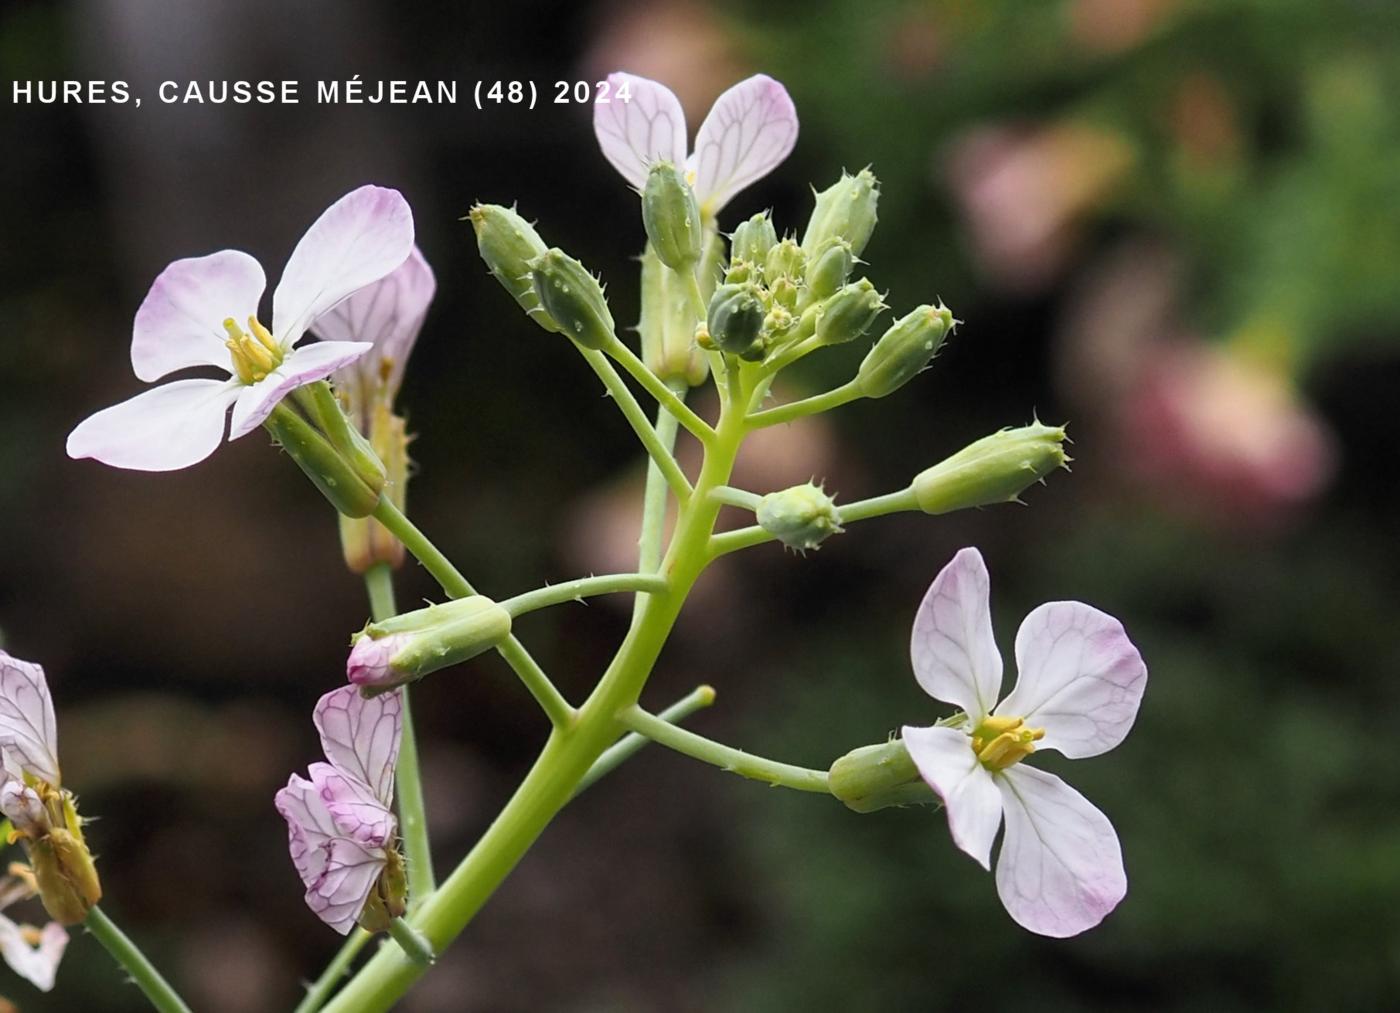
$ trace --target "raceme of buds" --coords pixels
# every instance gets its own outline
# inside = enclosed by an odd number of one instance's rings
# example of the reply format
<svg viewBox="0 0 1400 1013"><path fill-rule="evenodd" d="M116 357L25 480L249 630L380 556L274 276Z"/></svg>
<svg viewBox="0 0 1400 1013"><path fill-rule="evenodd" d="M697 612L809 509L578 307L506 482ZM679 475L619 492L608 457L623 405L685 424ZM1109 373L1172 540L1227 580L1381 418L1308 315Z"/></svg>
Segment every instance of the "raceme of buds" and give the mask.
<svg viewBox="0 0 1400 1013"><path fill-rule="evenodd" d="M761 289L751 283L722 285L715 292L709 304L708 329L710 339L715 347L748 360L762 359L764 349L760 334L766 317Z"/></svg>
<svg viewBox="0 0 1400 1013"><path fill-rule="evenodd" d="M760 212L738 226L731 237L731 261L760 265L764 264L769 252L779 242L770 214Z"/></svg>
<svg viewBox="0 0 1400 1013"><path fill-rule="evenodd" d="M815 549L830 535L842 532L839 512L832 497L828 496L821 487L810 482L769 494L760 500L756 516L759 525L790 548L800 551Z"/></svg>
<svg viewBox="0 0 1400 1013"><path fill-rule="evenodd" d="M600 284L580 263L557 248L550 248L529 263L535 290L544 309L563 332L587 349L599 350L615 336L615 325Z"/></svg>
<svg viewBox="0 0 1400 1013"><path fill-rule="evenodd" d="M381 622L369 624L355 639L347 664L347 679L367 693L377 693L421 678L431 673L467 660L494 647L511 633L511 617L508 611L486 596L474 595L406 613Z"/></svg>
<svg viewBox="0 0 1400 1013"><path fill-rule="evenodd" d="M842 240L849 244L852 254L857 258L863 252L876 226L879 191L878 180L867 167L854 176L844 173L835 184L817 194L816 204L801 244L809 259L819 257L831 243Z"/></svg>
<svg viewBox="0 0 1400 1013"><path fill-rule="evenodd" d="M850 342L864 335L887 306L868 279L863 279L845 286L823 303L816 321L815 336L821 345L834 345Z"/></svg>
<svg viewBox="0 0 1400 1013"><path fill-rule="evenodd" d="M922 778L903 741L898 738L887 742L858 748L835 760L829 771L829 786L831 794L855 812L867 813L891 806L938 803L938 799Z"/></svg>
<svg viewBox="0 0 1400 1013"><path fill-rule="evenodd" d="M648 239L662 263L676 272L693 270L700 259L702 248L702 233L700 215L694 192L680 170L671 162L661 161L651 165L642 194L642 208L643 220Z"/></svg>
<svg viewBox="0 0 1400 1013"><path fill-rule="evenodd" d="M944 306L923 305L919 307L892 325L875 344L860 365L856 379L860 392L867 398L881 398L897 390L925 368L935 355L956 323L950 311Z"/></svg>
<svg viewBox="0 0 1400 1013"><path fill-rule="evenodd" d="M546 251L546 245L531 224L518 214L514 209L492 204L478 204L468 213L477 237L479 253L493 276L540 327L551 332L557 332L559 327L543 307L534 287L530 263Z"/></svg>
<svg viewBox="0 0 1400 1013"><path fill-rule="evenodd" d="M1068 458L1064 451L1065 428L1048 426L1037 422L1028 426L1000 431L976 441L950 457L920 473L911 485L919 508L929 514L941 514L955 510L1018 500L1020 493L1058 468L1067 467Z"/></svg>

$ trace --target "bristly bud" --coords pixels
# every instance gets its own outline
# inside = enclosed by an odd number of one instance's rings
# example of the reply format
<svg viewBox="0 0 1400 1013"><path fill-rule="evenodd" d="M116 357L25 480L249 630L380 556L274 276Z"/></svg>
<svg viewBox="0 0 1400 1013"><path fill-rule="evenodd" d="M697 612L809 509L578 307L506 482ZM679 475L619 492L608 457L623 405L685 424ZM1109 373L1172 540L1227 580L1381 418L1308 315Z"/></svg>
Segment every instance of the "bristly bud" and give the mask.
<svg viewBox="0 0 1400 1013"><path fill-rule="evenodd" d="M27 841L30 862L44 907L53 919L63 925L79 924L86 919L91 908L101 899L102 891L91 855L80 834L54 827L41 837Z"/></svg>
<svg viewBox="0 0 1400 1013"><path fill-rule="evenodd" d="M863 278L845 286L821 305L816 324L815 337L823 346L847 343L864 335L887 307L881 295L867 279Z"/></svg>
<svg viewBox="0 0 1400 1013"><path fill-rule="evenodd" d="M839 239L829 245L813 262L806 272L807 289L804 306L825 300L836 294L847 282L856 260L849 244L845 239Z"/></svg>
<svg viewBox="0 0 1400 1013"><path fill-rule="evenodd" d="M404 860L396 848L385 848L385 866L369 895L358 922L361 927L371 933L387 932L391 921L402 916L407 908L407 893L408 887Z"/></svg>
<svg viewBox="0 0 1400 1013"><path fill-rule="evenodd" d="M944 306L923 305L919 307L892 325L873 346L859 367L856 382L863 396L870 398L881 398L897 390L925 368L933 358L956 323L950 311Z"/></svg>
<svg viewBox="0 0 1400 1013"><path fill-rule="evenodd" d="M360 518L369 516L378 505L384 480L382 473L378 485L367 483L364 477L326 437L284 402L275 408L265 423L277 442L340 513L346 517Z"/></svg>
<svg viewBox="0 0 1400 1013"><path fill-rule="evenodd" d="M756 514L759 526L791 548L802 552L816 548L830 535L842 532L839 512L832 497L828 496L821 487L809 482L761 497Z"/></svg>
<svg viewBox="0 0 1400 1013"><path fill-rule="evenodd" d="M804 281L807 256L793 239L784 239L770 249L764 261L764 281L771 288L783 279L791 280L794 284Z"/></svg>
<svg viewBox="0 0 1400 1013"><path fill-rule="evenodd" d="M386 478L382 493L401 511L406 510L406 492L408 481L408 444L411 438L407 433L404 419L391 411L385 403L375 405L370 424L370 442L384 467ZM386 563L395 570L402 565L405 555L404 546L395 535L372 517L351 518L342 514L339 519L343 558L352 573L363 573L376 563Z"/></svg>
<svg viewBox="0 0 1400 1013"><path fill-rule="evenodd" d="M561 331L586 348L600 350L615 334L615 325L600 284L582 264L557 248L550 248L529 263L535 290L543 307Z"/></svg>
<svg viewBox="0 0 1400 1013"><path fill-rule="evenodd" d="M726 284L717 288L709 304L707 327L710 341L715 347L748 360L760 359L764 353L760 335L766 315L760 289L751 283L745 284Z"/></svg>
<svg viewBox="0 0 1400 1013"><path fill-rule="evenodd" d="M642 211L645 230L652 246L663 264L677 272L693 271L700 258L702 249L702 233L700 215L694 192L680 170L671 162L661 161L651 165L642 194Z"/></svg>
<svg viewBox="0 0 1400 1013"><path fill-rule="evenodd" d="M849 244L853 256L859 257L865 248L876 226L879 183L868 167L853 176L843 172L842 177L829 188L817 194L815 207L802 241L802 248L810 260L819 257L831 243L843 240Z"/></svg>
<svg viewBox="0 0 1400 1013"><path fill-rule="evenodd" d="M903 741L898 738L884 743L857 748L835 761L830 768L828 782L831 793L853 811L867 813L891 806L918 804L937 804L939 799L922 779Z"/></svg>
<svg viewBox="0 0 1400 1013"><path fill-rule="evenodd" d="M496 646L511 633L511 616L505 609L485 596L475 595L403 614L381 622L369 624L355 639L347 664L347 678L366 694L379 693L464 661Z"/></svg>
<svg viewBox="0 0 1400 1013"><path fill-rule="evenodd" d="M1048 426L1037 422L1028 426L1000 431L976 441L950 457L920 473L911 484L919 509L929 514L941 514L960 509L1016 501L1023 491L1070 461L1062 448L1066 437L1065 428Z"/></svg>
<svg viewBox="0 0 1400 1013"><path fill-rule="evenodd" d="M743 261L758 265L764 264L769 252L779 242L770 214L760 212L738 226L732 236L731 245L731 262Z"/></svg>
<svg viewBox="0 0 1400 1013"><path fill-rule="evenodd" d="M476 234L480 255L492 274L534 321L547 331L556 332L559 328L543 308L535 291L529 266L530 262L545 252L546 245L531 224L513 209L491 204L476 204L468 214Z"/></svg>

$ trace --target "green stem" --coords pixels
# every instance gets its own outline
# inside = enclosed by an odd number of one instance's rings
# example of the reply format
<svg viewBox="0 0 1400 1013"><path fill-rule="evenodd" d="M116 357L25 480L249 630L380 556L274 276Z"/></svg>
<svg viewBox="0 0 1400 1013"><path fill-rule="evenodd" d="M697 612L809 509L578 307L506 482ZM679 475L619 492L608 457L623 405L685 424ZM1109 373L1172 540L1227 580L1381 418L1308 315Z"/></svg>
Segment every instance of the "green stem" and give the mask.
<svg viewBox="0 0 1400 1013"><path fill-rule="evenodd" d="M838 507L839 519L843 525L892 513L910 511L919 509L912 486L907 488ZM713 536L710 541L710 552L712 558L774 540L776 536L757 525L753 525L721 533Z"/></svg>
<svg viewBox="0 0 1400 1013"><path fill-rule="evenodd" d="M664 443L630 390L605 355L600 352L579 346L580 351L599 377L648 452L652 465L657 468L680 500L684 501L691 494L691 486L672 455L671 448Z"/></svg>
<svg viewBox="0 0 1400 1013"><path fill-rule="evenodd" d="M763 497L750 491L728 486L720 486L710 492L711 498L722 504L756 512Z"/></svg>
<svg viewBox="0 0 1400 1013"><path fill-rule="evenodd" d="M514 618L527 613L562 603L581 600L586 597L625 592L652 593L666 590L667 584L665 578L653 573L629 573L596 576L581 578L523 593L499 603Z"/></svg>
<svg viewBox="0 0 1400 1013"><path fill-rule="evenodd" d="M468 597L476 593L472 585L441 552L385 495L372 515L403 543L405 547L429 572L448 595L454 598ZM519 640L511 635L496 647L497 652L511 667L557 729L573 721L575 712Z"/></svg>
<svg viewBox="0 0 1400 1013"><path fill-rule="evenodd" d="M652 372L639 356L614 335L603 345L603 351L614 359L660 404L673 414L682 425L704 444L708 445L714 441L717 432L684 403L671 388Z"/></svg>
<svg viewBox="0 0 1400 1013"><path fill-rule="evenodd" d="M622 722L634 731L660 744L693 758L747 778L762 781L771 785L802 791L829 794L828 771L800 767L767 759L724 745L672 724L634 705L621 715Z"/></svg>
<svg viewBox="0 0 1400 1013"><path fill-rule="evenodd" d="M431 966L437 958L428 940L401 918L394 918L389 923L387 932L413 962L423 967Z"/></svg>
<svg viewBox="0 0 1400 1013"><path fill-rule="evenodd" d="M639 751L652 740L637 732L629 732L610 747L595 761L577 787L575 797ZM696 712L713 704L716 694L712 686L702 685L680 700L656 715L660 720L673 724L678 724Z"/></svg>
<svg viewBox="0 0 1400 1013"><path fill-rule="evenodd" d="M643 503L643 516L638 540L639 556L638 571L644 573L654 573L660 563L668 502L667 489L663 475L654 461L649 461L645 483ZM659 406L655 429L656 437L668 454L674 447L678 425L676 418L663 406ZM668 384L679 399L684 399L689 389L681 380L673 380ZM639 613L644 599L638 594L634 600L633 617Z"/></svg>
<svg viewBox="0 0 1400 1013"><path fill-rule="evenodd" d="M435 885L424 800L420 762L410 702L410 687L404 686L401 693L402 713L402 732L396 772L396 784L401 834L404 846L411 904L415 906L435 889ZM375 622L386 620L397 614L392 569L387 563L376 563L363 574Z"/></svg>
<svg viewBox="0 0 1400 1013"><path fill-rule="evenodd" d="M833 409L863 396L853 379L841 386L820 394L773 408L748 415L748 424L753 428L759 428L787 422L799 418Z"/></svg>
<svg viewBox="0 0 1400 1013"><path fill-rule="evenodd" d="M346 976L354 959L372 937L371 933L357 927L351 933L335 956L319 977L308 989L304 998L295 1008L293 1013L315 1013L323 1006L342 979Z"/></svg>
<svg viewBox="0 0 1400 1013"><path fill-rule="evenodd" d="M96 938L143 992L154 1008L164 1013L190 1013L190 1009L140 950L106 915L99 907L95 906L90 909L84 924L90 933Z"/></svg>

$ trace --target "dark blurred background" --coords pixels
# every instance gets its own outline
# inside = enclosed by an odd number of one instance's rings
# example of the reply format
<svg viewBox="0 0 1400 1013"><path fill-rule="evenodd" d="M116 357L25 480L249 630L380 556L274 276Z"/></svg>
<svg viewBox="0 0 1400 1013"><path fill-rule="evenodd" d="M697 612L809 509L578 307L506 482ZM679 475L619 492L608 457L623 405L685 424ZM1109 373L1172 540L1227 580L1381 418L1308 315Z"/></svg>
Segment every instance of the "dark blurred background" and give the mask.
<svg viewBox="0 0 1400 1013"><path fill-rule="evenodd" d="M1070 942L1028 936L1001 911L992 880L950 844L943 815L914 809L857 817L833 802L766 790L653 748L571 806L404 1008L418 1010L1389 1009L1400 983L1400 802L1395 403L1400 355L1400 16L1384 0L1071 0L902 3L772 0L759 15L740 4L507 4L39 2L0 7L0 378L0 625L8 651L45 664L58 708L65 781L82 795L112 912L203 1011L287 1009L340 942L304 908L271 793L316 756L310 705L341 680L347 639L368 614L361 584L341 567L334 515L260 433L183 473L144 476L65 458L63 437L83 416L138 391L127 360L132 316L151 280L169 260L235 246L257 255L274 280L294 241L327 203L365 181L403 189L440 287L399 401L419 435L410 513L485 591L502 596L585 571L629 568L641 471L635 442L577 355L524 320L479 263L464 215L474 199L518 204L545 235L603 274L619 322L636 320L637 200L597 151L586 106L471 108L471 81L593 80L618 67L668 82L695 126L721 89L759 69L786 82L803 123L792 158L725 210L723 226L770 205L782 227L801 230L816 186L869 162L885 184L869 272L898 311L940 295L966 323L931 371L897 395L768 434L744 460L742 483L761 492L819 476L846 501L891 489L976 436L1032 418L1070 422L1076 465L1018 507L864 523L804 559L765 545L708 574L647 692L657 708L708 680L720 696L694 727L741 746L812 766L939 712L914 686L904 646L918 597L956 548L975 543L988 558L1003 646L1028 608L1048 598L1082 598L1122 617L1153 672L1137 729L1111 757L1071 765L1069 779L1113 818L1123 841L1131 892L1103 927ZM543 739L543 719L503 665L489 657L428 680L417 693L434 848L443 870L463 854L507 797ZM522 620L518 632L575 699L592 685L626 624L620 603L593 603ZM49 997L0 968L0 991L25 1010L140 1010L144 1004L91 939L75 938ZM463 81L459 106L317 106L311 82L351 77ZM298 106L160 105L161 80L300 79ZM143 106L14 105L13 80L127 80ZM812 392L850 376L859 348L805 363L785 393ZM398 580L402 603L435 595L433 583L411 565Z"/></svg>

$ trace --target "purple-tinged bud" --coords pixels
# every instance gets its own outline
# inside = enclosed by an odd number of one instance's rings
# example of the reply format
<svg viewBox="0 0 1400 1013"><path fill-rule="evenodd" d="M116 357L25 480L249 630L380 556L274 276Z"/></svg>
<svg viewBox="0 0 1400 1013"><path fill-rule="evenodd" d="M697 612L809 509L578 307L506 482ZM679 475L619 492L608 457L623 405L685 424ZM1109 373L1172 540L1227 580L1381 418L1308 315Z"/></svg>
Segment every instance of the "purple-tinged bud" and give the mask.
<svg viewBox="0 0 1400 1013"><path fill-rule="evenodd" d="M379 623L371 623L355 639L347 664L347 678L365 694L372 695L421 678L428 674L469 659L496 646L511 633L510 613L486 596L475 595L403 614Z"/></svg>

